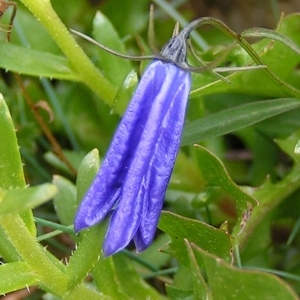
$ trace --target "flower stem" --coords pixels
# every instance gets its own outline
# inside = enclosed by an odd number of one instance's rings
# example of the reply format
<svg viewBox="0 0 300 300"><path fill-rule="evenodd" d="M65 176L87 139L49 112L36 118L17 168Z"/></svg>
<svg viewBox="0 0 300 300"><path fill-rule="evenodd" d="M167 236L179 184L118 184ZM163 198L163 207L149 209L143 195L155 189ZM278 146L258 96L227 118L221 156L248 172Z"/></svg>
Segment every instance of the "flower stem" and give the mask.
<svg viewBox="0 0 300 300"><path fill-rule="evenodd" d="M73 37L54 11L49 0L20 0L31 12L36 18L46 29L63 53L67 58L76 72L79 74L80 80L86 84L90 88L103 100L108 104L111 105L114 99L116 90L113 86L98 70L91 62L82 49L78 45Z"/></svg>

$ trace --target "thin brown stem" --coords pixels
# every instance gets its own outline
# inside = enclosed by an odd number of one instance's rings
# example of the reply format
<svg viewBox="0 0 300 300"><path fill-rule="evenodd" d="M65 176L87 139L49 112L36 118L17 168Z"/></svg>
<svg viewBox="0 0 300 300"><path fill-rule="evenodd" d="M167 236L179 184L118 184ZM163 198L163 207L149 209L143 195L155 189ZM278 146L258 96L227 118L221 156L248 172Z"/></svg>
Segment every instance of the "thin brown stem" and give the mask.
<svg viewBox="0 0 300 300"><path fill-rule="evenodd" d="M0 18L10 6L12 7L12 11L10 19L8 26L6 41L9 42L10 42L11 35L13 22L16 15L17 7L16 3L12 1L10 1L0 0Z"/></svg>
<svg viewBox="0 0 300 300"><path fill-rule="evenodd" d="M60 145L52 133L49 127L42 117L39 112L39 107L35 105L27 91L19 74L14 74L18 84L20 87L24 96L26 102L34 116L36 120L40 126L42 131L43 132L50 143L52 147L53 152L57 155L62 162L65 163L69 170L70 170L71 174L75 176L77 172L65 156Z"/></svg>

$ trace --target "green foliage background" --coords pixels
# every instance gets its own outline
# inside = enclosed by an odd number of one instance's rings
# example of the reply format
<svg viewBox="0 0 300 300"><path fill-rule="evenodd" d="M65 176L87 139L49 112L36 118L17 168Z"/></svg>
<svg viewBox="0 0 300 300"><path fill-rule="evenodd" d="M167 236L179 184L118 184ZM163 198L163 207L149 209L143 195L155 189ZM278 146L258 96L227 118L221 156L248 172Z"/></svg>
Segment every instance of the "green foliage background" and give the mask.
<svg viewBox="0 0 300 300"><path fill-rule="evenodd" d="M149 1L109 0L96 5L84 0L70 1L20 0L9 44L4 31L0 43L0 67L2 71L0 82L0 179L0 287L0 295L28 288L32 291L27 299L297 299L300 292L300 141L300 78L299 73L300 15L296 13L281 18L275 33L259 29L244 31L241 36L248 37L252 47L242 40L227 52L235 37L213 25L199 30L192 37L194 50L203 61L210 62L226 54L221 64L226 82L212 71L193 74L193 83L182 141L182 145L167 193L156 239L149 249L137 255L132 247L110 258L102 258L101 247L107 224L104 222L75 236L72 225L76 209L97 171L116 127L129 101L147 62L136 63L111 55L69 32L68 27L85 33L104 45L119 52L133 55L150 54L147 39ZM156 43L160 47L170 38L175 21L184 24L195 17L187 1L168 2L157 0L155 8ZM2 24L8 24L12 7L1 18ZM238 69L237 68L264 64L264 68ZM199 62L191 56L190 63L195 65Z"/></svg>

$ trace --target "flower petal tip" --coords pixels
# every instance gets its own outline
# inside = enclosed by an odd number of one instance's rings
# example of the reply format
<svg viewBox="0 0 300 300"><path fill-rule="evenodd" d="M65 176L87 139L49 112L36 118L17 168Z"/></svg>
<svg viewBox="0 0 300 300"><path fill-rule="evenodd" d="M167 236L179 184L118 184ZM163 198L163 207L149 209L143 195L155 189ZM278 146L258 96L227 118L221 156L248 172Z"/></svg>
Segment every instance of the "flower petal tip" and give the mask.
<svg viewBox="0 0 300 300"><path fill-rule="evenodd" d="M122 248L118 247L114 247L116 246L111 244L113 243L107 244L109 243L104 243L103 249L103 253L104 257L108 257L114 254L115 254L123 249L123 246Z"/></svg>
<svg viewBox="0 0 300 300"><path fill-rule="evenodd" d="M75 220L74 225L74 230L77 235L79 232L80 231L87 227L88 226L85 226L78 221L80 220Z"/></svg>
<svg viewBox="0 0 300 300"><path fill-rule="evenodd" d="M79 210L75 218L74 223L74 230L76 234L80 231L91 226L90 224L87 224L86 220L82 216L80 213L80 210Z"/></svg>

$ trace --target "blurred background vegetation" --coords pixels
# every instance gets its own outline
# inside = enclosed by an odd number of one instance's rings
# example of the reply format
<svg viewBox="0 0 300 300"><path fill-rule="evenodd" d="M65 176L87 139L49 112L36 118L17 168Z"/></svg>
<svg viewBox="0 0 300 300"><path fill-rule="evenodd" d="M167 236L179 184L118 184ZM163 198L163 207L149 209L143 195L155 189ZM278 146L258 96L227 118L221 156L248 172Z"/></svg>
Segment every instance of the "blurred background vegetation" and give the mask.
<svg viewBox="0 0 300 300"><path fill-rule="evenodd" d="M110 55L79 37L75 37L89 57L117 91L113 105L107 105L99 95L77 80L63 80L30 75L30 69L19 76L7 71L2 64L0 88L9 107L16 129L27 183L32 186L51 181L54 174L63 176L74 183L76 179L76 172L84 156L94 148L99 149L100 158L104 156L118 122L147 63L128 62ZM221 159L230 175L238 185L250 187L249 191L264 184L275 184L283 180L290 171L294 163L285 143L290 135L298 132L300 126L299 107L258 124L217 137L206 139L200 143ZM66 26L94 37L104 44L119 51L134 55L150 54L147 42L147 31L150 0L114 0L81 0L71 1L51 0L53 8ZM159 1L155 0L155 14L156 42L160 49L171 36L175 21L190 21L196 18L207 16L219 18L237 33L251 27L276 28L282 12L286 15L300 11L300 2L296 0L285 1L189 0ZM254 244L250 244L242 255L245 264L254 267L280 270L294 274L297 279L285 279L300 293L299 277L300 273L300 237L297 231L300 225L300 190L296 189L293 193L288 195L260 224L253 235ZM227 219L231 227L237 218L234 204L219 191L212 188L203 193L202 174L198 163L199 157L192 145L185 145L179 155L167 195L165 208L181 215L201 220L218 227ZM230 87L223 83L215 90L209 87L210 83L217 80L211 73L193 75L193 90L186 119L187 123L222 110L255 101L291 96L285 91L257 78L255 74L239 79ZM11 43L26 48L56 55L62 55L61 50L42 26L21 3L17 2L18 8L11 36ZM230 39L211 25L198 31L203 40L199 36L194 45L204 59L211 60L230 43ZM266 60L285 80L299 89L299 74L297 70L292 73L282 60L287 58L266 53ZM74 247L74 241L65 233L57 238L48 239L46 244L57 257L64 258L69 256ZM35 216L55 222L60 222L51 202L35 209ZM243 65L246 60L244 54L234 49L223 64ZM148 281L164 294L163 282L168 282L168 278L152 279ZM157 265L162 268L173 266L170 259L155 257ZM44 225L38 225L39 234L43 235L52 229ZM0 20L3 27L9 22L9 9ZM6 297L6 299L22 299L26 291ZM96 25L95 16L98 10L104 15ZM155 249L165 244L166 238L162 235ZM197 92L198 87L207 87L207 92ZM101 19L109 28L106 32L101 25ZM258 50L268 49L257 42ZM1 32L3 43L7 33ZM23 57L15 57L16 64ZM31 300L42 296L37 293ZM208 201L204 206L202 196ZM41 117L43 125L36 119ZM277 48L275 55L281 53ZM104 31L96 31L97 27Z"/></svg>

